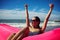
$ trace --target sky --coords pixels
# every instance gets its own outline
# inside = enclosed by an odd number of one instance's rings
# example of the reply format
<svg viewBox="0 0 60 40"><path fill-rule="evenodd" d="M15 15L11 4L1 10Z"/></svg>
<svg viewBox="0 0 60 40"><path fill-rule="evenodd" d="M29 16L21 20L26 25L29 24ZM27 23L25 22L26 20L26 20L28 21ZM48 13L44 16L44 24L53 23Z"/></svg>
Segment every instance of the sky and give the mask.
<svg viewBox="0 0 60 40"><path fill-rule="evenodd" d="M50 9L49 4L53 3L54 5L54 7L51 15L49 19L50 20L60 20L60 7L59 3L60 5L60 0L0 0L0 19L26 19L25 14L25 9L24 5L27 4L28 4L28 6L29 18L32 19L32 17L37 16L42 20L46 19L45 18L48 13L49 9Z"/></svg>

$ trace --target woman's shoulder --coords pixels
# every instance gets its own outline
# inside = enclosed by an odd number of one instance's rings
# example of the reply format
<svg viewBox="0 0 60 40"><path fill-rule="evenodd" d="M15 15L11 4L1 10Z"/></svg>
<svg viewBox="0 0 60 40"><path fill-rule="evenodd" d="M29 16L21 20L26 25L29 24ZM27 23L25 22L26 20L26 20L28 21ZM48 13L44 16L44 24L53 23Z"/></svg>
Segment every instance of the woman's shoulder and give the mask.
<svg viewBox="0 0 60 40"><path fill-rule="evenodd" d="M40 29L40 34L43 33L42 28L41 26Z"/></svg>

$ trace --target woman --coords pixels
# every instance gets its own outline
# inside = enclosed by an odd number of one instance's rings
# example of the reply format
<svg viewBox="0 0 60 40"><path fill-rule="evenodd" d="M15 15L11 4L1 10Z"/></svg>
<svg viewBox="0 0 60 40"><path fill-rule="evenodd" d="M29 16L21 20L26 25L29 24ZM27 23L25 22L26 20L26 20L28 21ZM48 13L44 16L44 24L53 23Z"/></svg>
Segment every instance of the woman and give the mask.
<svg viewBox="0 0 60 40"><path fill-rule="evenodd" d="M50 9L45 19L42 27L39 26L40 22L40 21L39 17L36 16L32 18L32 22L31 25L30 25L28 12L28 7L29 6L25 5L26 13L26 27L16 33L13 33L13 34L9 36L8 40L22 40L22 38L29 36L40 34L44 32L46 28L48 20L51 14L52 10L54 6L53 4L48 5L50 6Z"/></svg>

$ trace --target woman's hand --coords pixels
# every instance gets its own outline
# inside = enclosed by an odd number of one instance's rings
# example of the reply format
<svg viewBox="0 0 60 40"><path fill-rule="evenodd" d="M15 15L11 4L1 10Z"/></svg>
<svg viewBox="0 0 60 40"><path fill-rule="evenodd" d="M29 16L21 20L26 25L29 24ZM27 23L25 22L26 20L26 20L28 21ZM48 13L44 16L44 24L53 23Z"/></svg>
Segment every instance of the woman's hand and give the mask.
<svg viewBox="0 0 60 40"><path fill-rule="evenodd" d="M28 7L27 3L26 5L25 3L25 7Z"/></svg>
<svg viewBox="0 0 60 40"><path fill-rule="evenodd" d="M54 4L49 4L50 8L53 8L54 6Z"/></svg>

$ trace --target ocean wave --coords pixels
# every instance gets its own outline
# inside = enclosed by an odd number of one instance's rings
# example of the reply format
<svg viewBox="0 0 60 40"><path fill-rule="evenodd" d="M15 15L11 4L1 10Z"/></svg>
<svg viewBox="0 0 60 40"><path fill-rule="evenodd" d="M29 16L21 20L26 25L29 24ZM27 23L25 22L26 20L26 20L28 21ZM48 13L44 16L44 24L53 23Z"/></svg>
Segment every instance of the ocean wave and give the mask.
<svg viewBox="0 0 60 40"><path fill-rule="evenodd" d="M26 27L26 23L0 23L1 24L5 24L15 27ZM56 22L53 22L49 21L47 25L48 26L60 26L60 23ZM40 23L40 26L44 25L42 24L44 23Z"/></svg>

